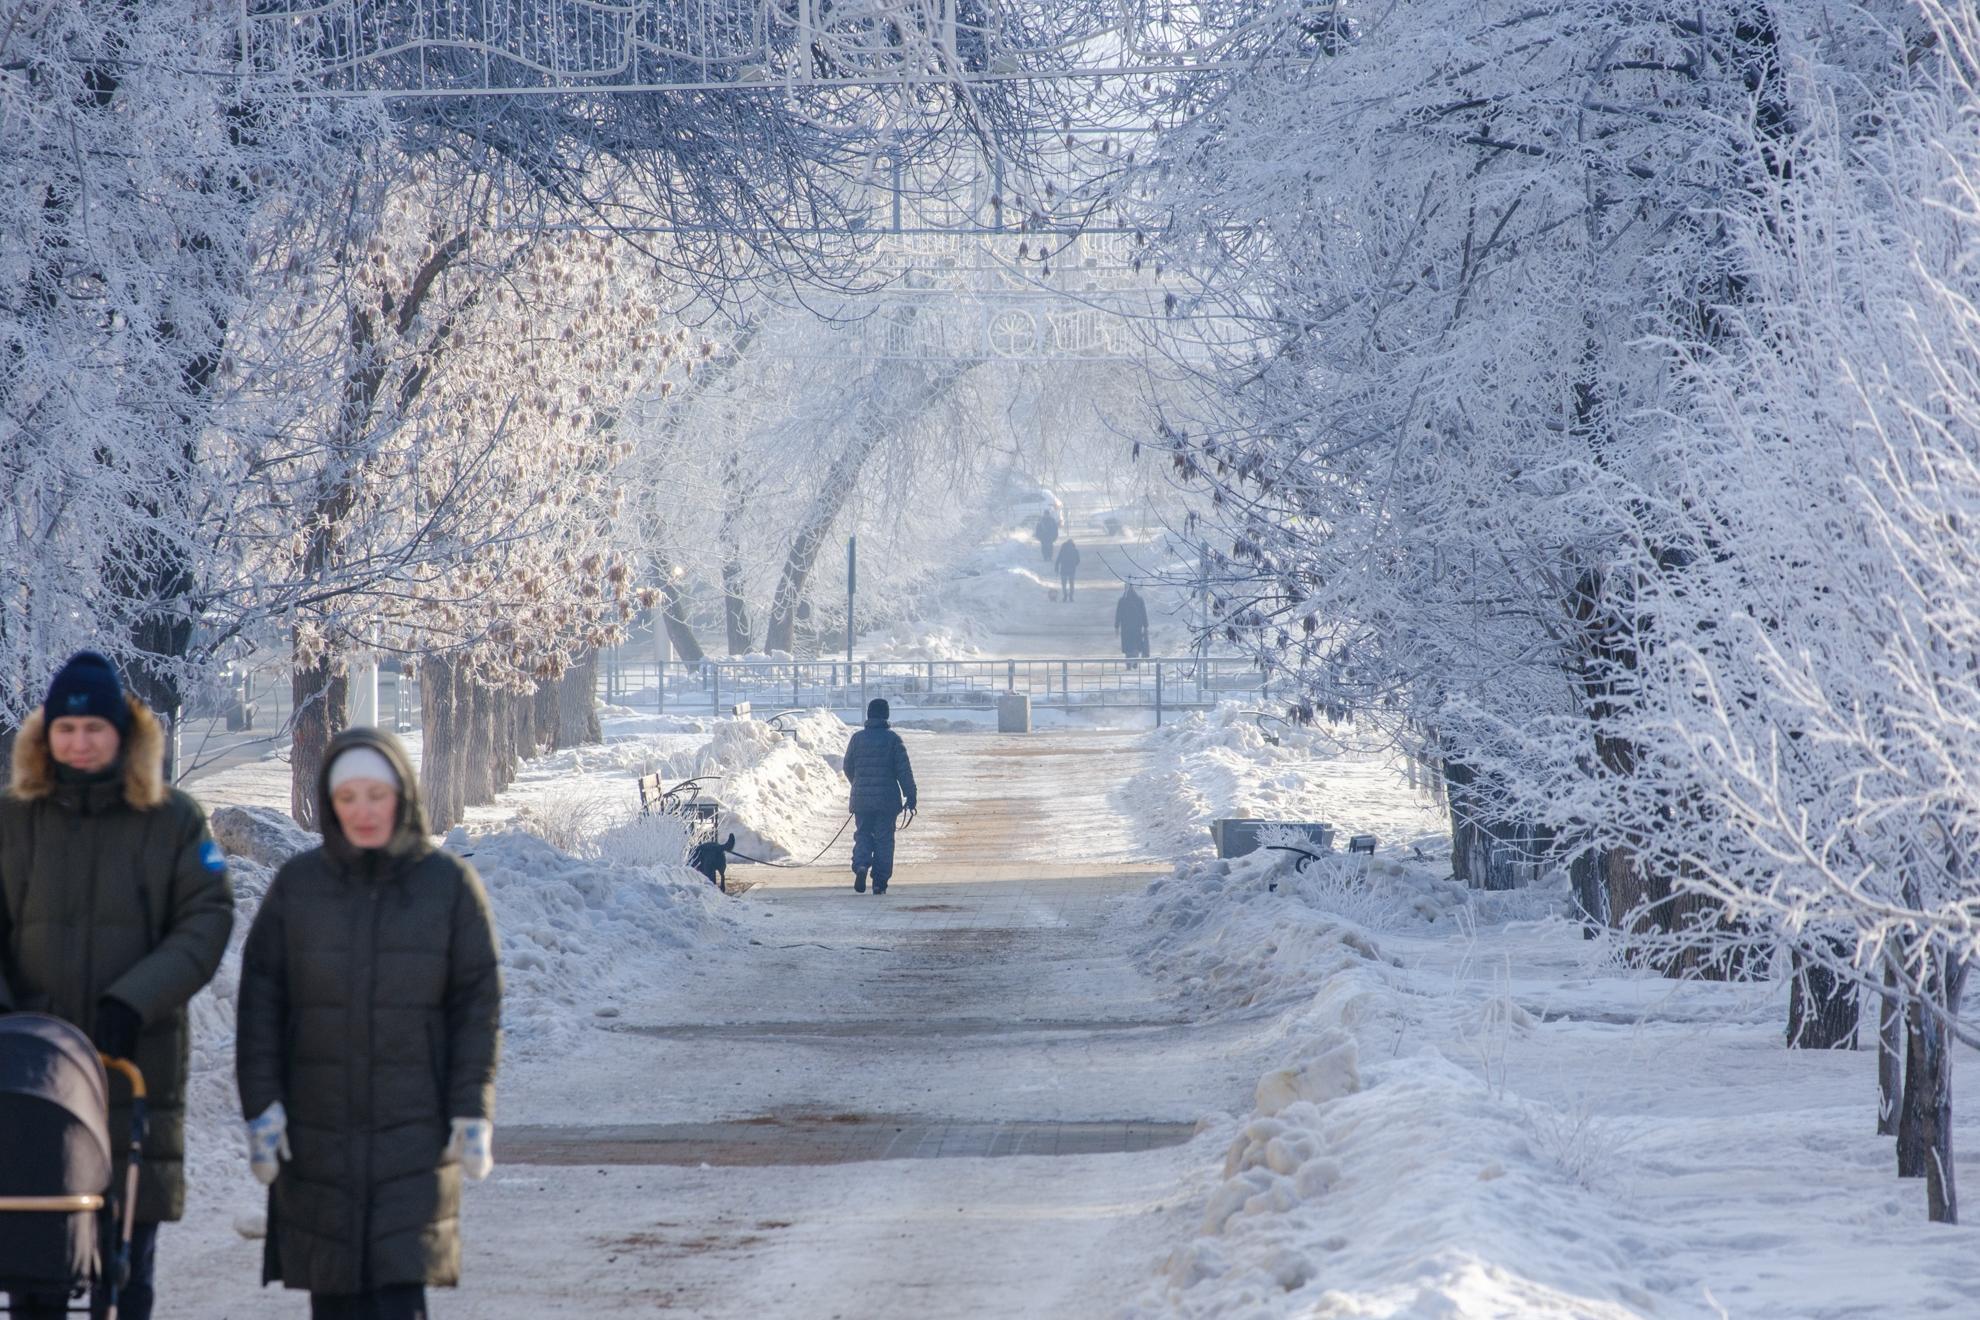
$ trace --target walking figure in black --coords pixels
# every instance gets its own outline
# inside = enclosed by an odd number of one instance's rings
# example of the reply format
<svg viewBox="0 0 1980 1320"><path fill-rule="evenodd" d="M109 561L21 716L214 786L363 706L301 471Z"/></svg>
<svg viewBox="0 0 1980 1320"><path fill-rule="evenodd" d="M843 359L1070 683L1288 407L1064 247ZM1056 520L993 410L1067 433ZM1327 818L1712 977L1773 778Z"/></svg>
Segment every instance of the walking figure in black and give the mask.
<svg viewBox="0 0 1980 1320"><path fill-rule="evenodd" d="M1061 581L1062 600L1069 601L1073 600L1074 587L1081 554L1075 542L1070 537L1063 542L1059 550L1056 562Z"/></svg>
<svg viewBox="0 0 1980 1320"><path fill-rule="evenodd" d="M884 698L876 698L868 703L866 725L852 736L843 759L843 770L851 784L850 811L854 818L855 832L852 860L855 892L865 892L870 875L875 895L884 894L892 875L897 822L902 815L911 821L917 805L917 791L904 740L889 727L890 706Z"/></svg>
<svg viewBox="0 0 1980 1320"><path fill-rule="evenodd" d="M1149 655L1149 622L1145 601L1130 582L1117 603L1115 625L1129 670L1138 668L1138 659Z"/></svg>
<svg viewBox="0 0 1980 1320"><path fill-rule="evenodd" d="M1047 508L1039 517L1034 528L1034 534L1040 546L1042 559L1047 562L1052 562L1054 546L1061 526L1051 508Z"/></svg>

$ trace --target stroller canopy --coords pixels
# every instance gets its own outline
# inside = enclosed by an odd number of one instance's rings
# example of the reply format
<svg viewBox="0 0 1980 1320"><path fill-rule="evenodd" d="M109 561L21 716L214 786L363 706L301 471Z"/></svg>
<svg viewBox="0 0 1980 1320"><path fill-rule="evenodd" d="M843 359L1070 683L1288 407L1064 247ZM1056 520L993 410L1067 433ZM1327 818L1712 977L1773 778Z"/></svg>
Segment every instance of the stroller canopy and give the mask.
<svg viewBox="0 0 1980 1320"><path fill-rule="evenodd" d="M68 1022L38 1013L0 1014L0 1196L96 1195L106 1192L113 1171L106 1073L89 1038Z"/></svg>
<svg viewBox="0 0 1980 1320"><path fill-rule="evenodd" d="M113 1167L108 1116L108 1087L104 1068L88 1037L67 1021L32 1013L0 1014L0 1197L100 1196L110 1189ZM87 1212L0 1211L0 1291L12 1293L24 1288L65 1290L94 1276L99 1263L97 1216Z"/></svg>

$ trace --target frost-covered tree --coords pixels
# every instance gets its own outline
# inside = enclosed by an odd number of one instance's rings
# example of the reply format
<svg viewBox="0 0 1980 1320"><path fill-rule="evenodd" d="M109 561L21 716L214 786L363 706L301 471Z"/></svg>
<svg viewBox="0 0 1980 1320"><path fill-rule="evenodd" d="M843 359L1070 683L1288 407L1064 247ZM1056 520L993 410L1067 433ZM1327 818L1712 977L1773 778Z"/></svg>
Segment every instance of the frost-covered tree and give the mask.
<svg viewBox="0 0 1980 1320"><path fill-rule="evenodd" d="M11 6L0 28L0 494L0 730L11 729L61 655L81 643L101 647L123 663L139 693L170 717L228 624L215 628L206 612L231 575L225 540L234 471L211 443L231 330L256 314L257 227L314 182L318 155L328 136L363 133L362 108L242 101L235 83L209 75L230 58L239 27L213 6L178 0L142 5L109 1L30 3Z"/></svg>

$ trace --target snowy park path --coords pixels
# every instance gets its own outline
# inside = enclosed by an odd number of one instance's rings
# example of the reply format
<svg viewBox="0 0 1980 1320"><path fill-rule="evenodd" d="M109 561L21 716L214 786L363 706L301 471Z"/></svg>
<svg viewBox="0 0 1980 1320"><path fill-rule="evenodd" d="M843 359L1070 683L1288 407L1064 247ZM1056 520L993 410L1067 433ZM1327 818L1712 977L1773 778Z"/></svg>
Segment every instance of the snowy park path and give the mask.
<svg viewBox="0 0 1980 1320"><path fill-rule="evenodd" d="M1135 1293L1178 1226L1201 1149L1183 1145L1202 1114L1230 1108L1255 1078L1235 1048L1244 1025L1188 1022L1134 963L1121 899L1169 868L1147 857L1123 813L1120 787L1143 766L1142 736L1122 733L934 734L909 729L925 815L902 839L898 874L886 897L854 894L844 860L849 838L812 869L737 868L736 876L764 882L736 902L746 937L696 955L692 972L657 996L623 999L552 1056L520 1058L502 1080L495 1175L466 1195L464 1286L433 1298L444 1319L673 1314L700 1317L925 1317L1113 1315ZM260 1248L210 1223L167 1246L201 1293L168 1292L160 1316L293 1316L297 1300L254 1286ZM227 1183L235 1212L251 1212L256 1195L237 1180Z"/></svg>
<svg viewBox="0 0 1980 1320"><path fill-rule="evenodd" d="M472 1240L498 1258L529 1252L545 1224L570 1226L549 1277L534 1267L524 1288L640 1311L655 1304L696 1316L1106 1315L1147 1275L1150 1241L1190 1162L1178 1142L1233 1083L1215 1064L1219 1040L1180 1021L1106 932L1118 898L1164 868L1134 859L1132 835L1108 799L1140 760L1133 736L1103 734L910 736L927 814L903 839L902 867L887 897L854 894L840 865L776 872L746 899L757 912L755 944L719 1003L660 1002L614 1026L612 1064L571 1073L565 1086L531 1085L496 1196L544 1204L544 1218L481 1215ZM1086 1153L928 1158L932 1153L1018 1148L1078 1150ZM667 1163L641 1166L641 1140L705 1139L699 1161L688 1147L644 1147ZM610 1188L620 1213L581 1202ZM465 1314L508 1315L501 1303Z"/></svg>

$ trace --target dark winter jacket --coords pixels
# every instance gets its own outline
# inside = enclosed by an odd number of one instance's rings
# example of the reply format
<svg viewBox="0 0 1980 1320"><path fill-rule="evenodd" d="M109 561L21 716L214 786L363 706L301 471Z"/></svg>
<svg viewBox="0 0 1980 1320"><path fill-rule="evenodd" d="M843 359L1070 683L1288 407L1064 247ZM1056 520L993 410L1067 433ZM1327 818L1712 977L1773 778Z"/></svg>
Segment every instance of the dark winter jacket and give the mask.
<svg viewBox="0 0 1980 1320"><path fill-rule="evenodd" d="M1060 529L1058 521L1052 511L1048 510L1040 515L1034 529L1036 539L1043 545L1048 547L1056 540Z"/></svg>
<svg viewBox="0 0 1980 1320"><path fill-rule="evenodd" d="M1115 629L1119 634L1123 653L1129 657L1145 656L1149 653L1148 638L1148 618L1145 600L1130 588L1120 598L1116 606Z"/></svg>
<svg viewBox="0 0 1980 1320"><path fill-rule="evenodd" d="M1062 576L1070 577L1076 572L1082 555L1075 542L1068 538L1059 549L1056 559L1056 565Z"/></svg>
<svg viewBox="0 0 1980 1320"><path fill-rule="evenodd" d="M904 740L884 720L870 719L851 737L843 759L843 772L851 782L850 811L855 814L870 812L892 812L904 807L915 809L917 802L917 790Z"/></svg>
<svg viewBox="0 0 1980 1320"><path fill-rule="evenodd" d="M222 853L212 841L199 805L164 782L164 730L149 708L130 698L131 718L116 770L80 783L52 760L41 713L29 716L16 736L9 793L0 802L0 1009L46 1011L93 1033L99 999L114 998L137 1012L143 1022L135 1059L146 1080L150 1121L135 1213L140 1222L176 1221L184 1208L184 1113L190 1034L186 1003L212 978L225 951L233 922L233 900ZM112 1131L120 1166L129 1125L128 1098L121 1083L113 1083Z"/></svg>
<svg viewBox="0 0 1980 1320"><path fill-rule="evenodd" d="M291 1154L271 1189L264 1280L314 1292L353 1293L396 1284L453 1285L460 1279L460 1166L444 1156L453 1118L492 1118L501 990L497 943L486 893L471 866L431 846L411 765L397 739L373 729L351 729L339 735L326 751L317 795L326 842L286 862L272 882L246 939L239 996L237 1076L243 1113L251 1119L279 1099L287 1112ZM354 744L371 745L389 757L403 786L397 831L385 849L355 850L337 826L327 786L328 770L341 751Z"/></svg>

